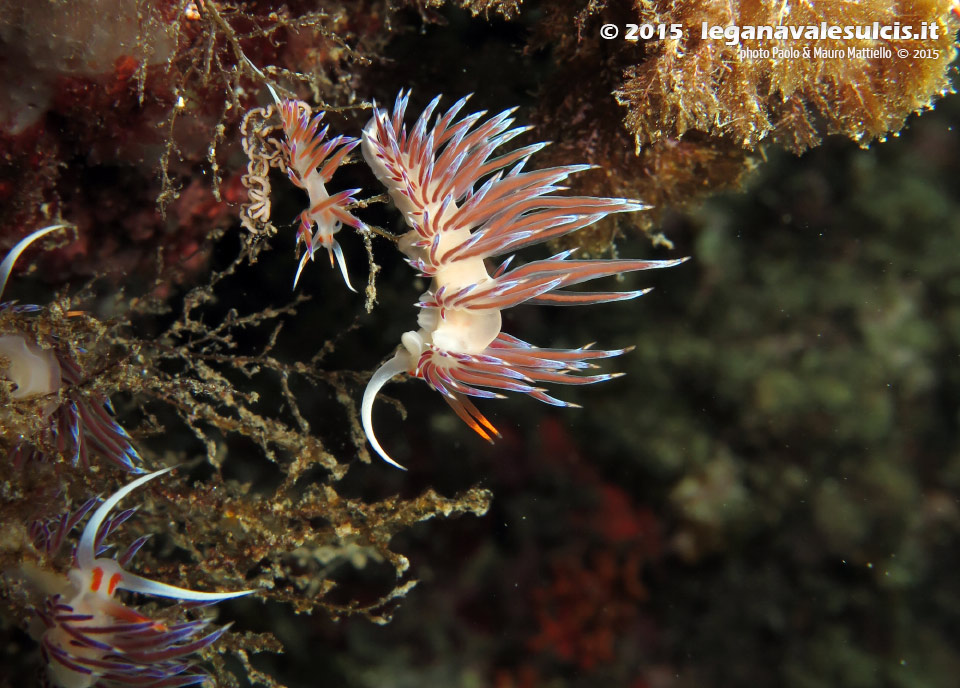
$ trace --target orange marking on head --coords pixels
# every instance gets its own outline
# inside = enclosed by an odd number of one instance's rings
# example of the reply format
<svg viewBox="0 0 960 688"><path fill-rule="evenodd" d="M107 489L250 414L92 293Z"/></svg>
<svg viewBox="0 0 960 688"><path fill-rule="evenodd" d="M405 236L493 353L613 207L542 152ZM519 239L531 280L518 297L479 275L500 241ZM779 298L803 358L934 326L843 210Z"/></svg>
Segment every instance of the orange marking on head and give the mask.
<svg viewBox="0 0 960 688"><path fill-rule="evenodd" d="M90 589L95 592L98 591L102 582L103 574L103 570L99 567L95 567L92 572L91 582Z"/></svg>
<svg viewBox="0 0 960 688"><path fill-rule="evenodd" d="M122 578L122 574L118 572L112 575L109 580L107 590L108 595L113 595L115 591L117 586Z"/></svg>

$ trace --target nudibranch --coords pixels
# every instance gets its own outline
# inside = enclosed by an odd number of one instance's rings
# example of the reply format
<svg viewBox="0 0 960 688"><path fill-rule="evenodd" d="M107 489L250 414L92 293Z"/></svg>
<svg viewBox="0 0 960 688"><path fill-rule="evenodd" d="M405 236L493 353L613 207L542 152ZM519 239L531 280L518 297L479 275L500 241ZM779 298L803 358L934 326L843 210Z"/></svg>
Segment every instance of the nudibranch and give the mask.
<svg viewBox="0 0 960 688"><path fill-rule="evenodd" d="M334 235L346 224L360 230L366 226L348 210L350 206L358 201L354 196L361 189L349 189L330 195L326 189L326 185L347 156L359 143L359 139L341 135L327 140L329 125L319 128L325 113L321 111L311 118L311 107L302 101L280 100L271 87L271 91L281 118L286 140L283 147L288 176L295 185L308 193L309 207L301 213L296 245L304 242L305 252L300 261L294 280L295 288L308 257L312 262L315 250L321 246L327 249L332 268L335 257L348 289L356 292L350 282L342 250Z"/></svg>
<svg viewBox="0 0 960 688"><path fill-rule="evenodd" d="M100 557L107 548L101 545L102 539L132 514L132 509L109 519L110 513L124 497L145 483L171 470L167 468L141 476L123 487L103 502L94 512L85 526L75 551L74 564L68 575L69 582L63 591L49 598L40 614L45 629L40 640L48 681L59 688L87 688L91 686L183 686L200 684L209 679L206 675L191 672L188 657L216 641L228 627L217 628L208 632L209 620L193 620L170 625L147 616L116 599L117 592L123 590L159 597L203 604L214 603L251 594L256 590L221 593L199 592L151 580L129 572L125 568L147 538L139 538L117 558ZM81 507L75 515L62 518L52 532L47 528L33 529L45 533L38 543L44 550L57 546L64 536L63 530L71 528L92 506L92 501Z"/></svg>
<svg viewBox="0 0 960 688"><path fill-rule="evenodd" d="M468 99L462 98L431 124L440 96L431 101L408 133L403 120L410 92L399 94L392 115L374 105L373 116L362 132L361 152L410 227L398 243L409 264L432 282L419 301L418 329L404 333L395 355L376 371L366 388L361 407L362 424L369 442L384 460L402 469L381 446L373 432L372 405L383 384L401 373L424 379L474 431L489 441L500 434L468 398L502 398L501 391L521 392L555 406L573 406L546 393L540 383L591 384L611 379L618 374L577 374L596 366L590 362L619 355L628 350L560 349L539 348L501 331L501 310L525 303L548 305L583 305L629 300L648 291L586 292L561 289L585 281L626 272L674 266L685 260L570 260L570 250L508 270L512 254L490 275L485 260L577 231L610 214L644 210L643 202L625 199L556 195L567 176L589 169L590 165L570 165L523 172L524 164L547 143L537 143L494 155L496 149L532 127L512 127L515 107L483 121L484 111L456 119Z"/></svg>
<svg viewBox="0 0 960 688"><path fill-rule="evenodd" d="M54 353L49 349L43 349L23 335L16 333L1 333L0 338L0 356L6 361L0 364L0 375L13 383L11 398L15 400L55 394L59 390L62 381L61 368ZM63 228L65 225L52 225L33 232L16 244L0 264L0 300L17 259L30 244L55 230ZM27 306L18 306L0 301L0 309L14 308L22 312L36 311L37 307Z"/></svg>
<svg viewBox="0 0 960 688"><path fill-rule="evenodd" d="M0 332L0 378L12 383L11 400L49 399L40 409L47 421L45 432L47 444L62 453L70 456L74 464L88 465L90 447L95 449L113 463L127 471L140 472L140 457L127 433L111 416L113 412L109 399L101 394L89 392L74 398L60 393L75 387L83 381L82 370L67 348L59 345L55 339L40 341L28 333L16 330ZM18 242L0 264L0 298L17 259L36 240L66 226L58 224L39 229ZM25 441L13 442L8 458L17 463L40 456L40 452ZM0 309L19 314L34 313L41 309L33 305L18 305L8 302L0 304Z"/></svg>

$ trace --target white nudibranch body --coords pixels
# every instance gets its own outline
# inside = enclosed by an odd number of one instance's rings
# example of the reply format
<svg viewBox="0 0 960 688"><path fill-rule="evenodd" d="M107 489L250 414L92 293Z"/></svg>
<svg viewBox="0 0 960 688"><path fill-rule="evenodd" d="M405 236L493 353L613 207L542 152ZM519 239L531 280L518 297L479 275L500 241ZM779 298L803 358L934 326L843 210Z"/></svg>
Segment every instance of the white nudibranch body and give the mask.
<svg viewBox="0 0 960 688"><path fill-rule="evenodd" d="M18 400L54 394L59 390L62 382L61 368L54 353L50 350L44 350L21 334L2 334L0 338L0 377L13 382L14 388L11 393L11 399Z"/></svg>
<svg viewBox="0 0 960 688"><path fill-rule="evenodd" d="M361 153L411 228L399 240L399 247L413 267L432 282L420 299L419 329L402 334L399 350L371 378L362 401L361 418L368 440L383 459L398 467L377 441L373 431L372 408L377 393L388 380L401 373L425 379L469 426L488 441L500 434L467 397L503 398L496 390L521 392L553 405L572 406L545 393L538 383L588 384L610 379L618 374L576 375L595 366L590 361L622 354L626 349L602 351L586 347L570 350L537 348L501 331L501 310L526 302L547 305L580 305L632 299L646 292L561 292L560 287L630 271L673 266L683 260L568 260L571 250L509 270L511 254L491 276L485 259L575 232L610 214L643 210L646 206L634 200L552 195L563 188L558 183L589 166L571 165L524 173L525 161L547 144L538 143L493 156L494 150L531 127L512 128L511 109L480 123L485 111L454 120L466 101L464 97L431 123L440 96L431 101L409 133L403 122L409 94L400 93L391 116L377 107L363 131Z"/></svg>

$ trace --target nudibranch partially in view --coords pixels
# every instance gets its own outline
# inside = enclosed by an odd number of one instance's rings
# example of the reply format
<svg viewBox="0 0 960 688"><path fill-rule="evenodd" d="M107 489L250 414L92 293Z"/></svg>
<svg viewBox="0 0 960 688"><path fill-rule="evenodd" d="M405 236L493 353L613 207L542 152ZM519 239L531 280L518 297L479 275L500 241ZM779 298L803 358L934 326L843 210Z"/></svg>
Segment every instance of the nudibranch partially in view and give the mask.
<svg viewBox="0 0 960 688"><path fill-rule="evenodd" d="M60 393L77 387L83 380L83 372L66 347L59 346L55 338L40 340L26 332L15 329L0 332L0 378L12 384L10 398L14 401L50 399L37 407L46 420L44 438L37 438L40 442L71 458L74 464L88 465L90 448L94 449L116 465L128 471L139 472L140 457L127 433L111 416L113 412L109 399L101 394L89 391L75 397ZM58 224L39 229L18 242L0 264L0 298L17 259L35 240L66 226ZM12 443L8 458L17 464L42 456L36 442L21 440ZM40 310L38 306L0 303L0 309L17 315L34 313Z"/></svg>
<svg viewBox="0 0 960 688"><path fill-rule="evenodd" d="M334 236L344 224L360 229L365 225L347 209L357 201L353 196L361 189L350 189L330 195L326 189L326 185L347 156L359 143L359 139L341 135L326 141L329 125L319 128L325 113L321 111L311 118L311 107L302 101L280 100L271 88L281 118L286 140L283 146L288 176L295 185L306 191L309 197L309 207L301 213L297 239L297 246L302 240L306 249L300 261L294 281L295 288L308 257L312 262L315 250L321 246L327 249L332 267L335 258L348 288L355 291L350 282L342 250Z"/></svg>
<svg viewBox="0 0 960 688"><path fill-rule="evenodd" d="M376 439L372 423L372 406L377 393L388 380L402 372L423 379L443 397L461 419L486 440L500 434L468 398L503 398L499 391L522 392L551 405L572 406L545 393L541 383L590 384L610 379L618 374L577 374L594 367L591 361L620 355L627 350L542 349L501 332L501 310L524 303L547 305L585 305L632 299L647 291L611 292L568 291L561 288L598 278L633 271L674 266L684 260L570 260L570 250L508 270L512 254L490 275L484 260L578 231L610 214L639 211L647 206L635 200L554 195L567 176L591 168L587 165L570 165L525 172L523 168L528 159L547 144L538 143L494 155L495 150L531 127L512 127L514 107L482 122L485 111L455 119L467 100L462 98L431 124L440 96L432 100L408 133L403 121L410 91L399 95L391 115L377 107L362 136L361 152L410 226L398 244L411 266L433 281L419 301L418 330L405 332L395 355L374 374L365 391L361 409L362 423L369 442L383 459L399 468Z"/></svg>
<svg viewBox="0 0 960 688"><path fill-rule="evenodd" d="M0 337L0 355L5 361L0 363L0 375L13 383L11 398L15 400L55 394L59 390L62 380L61 369L56 357L51 350L41 348L22 334L2 333ZM15 245L0 265L0 300L15 263L24 250L34 241L56 230L64 227L64 225L52 225L33 232ZM29 312L37 308L29 306L17 306L0 301L0 309L17 308L22 312Z"/></svg>
<svg viewBox="0 0 960 688"><path fill-rule="evenodd" d="M116 492L96 509L84 529L75 551L74 566L68 574L69 583L62 592L52 595L39 615L45 627L40 643L49 682L59 688L86 688L92 686L178 686L198 685L210 679L204 674L190 672L189 656L215 642L228 627L221 627L208 632L209 620L191 620L170 625L147 616L115 598L117 591L122 590L183 601L208 604L251 594L254 590L223 593L199 592L151 580L129 572L125 568L147 538L139 538L117 558L100 557L107 548L101 545L102 540L134 512L130 510L109 518L110 513L124 497L143 484L171 470L167 468L141 476ZM34 533L42 532L44 537L37 538L39 547L49 550L58 546L64 535L93 505L89 502L73 515L62 519L52 528L34 528Z"/></svg>

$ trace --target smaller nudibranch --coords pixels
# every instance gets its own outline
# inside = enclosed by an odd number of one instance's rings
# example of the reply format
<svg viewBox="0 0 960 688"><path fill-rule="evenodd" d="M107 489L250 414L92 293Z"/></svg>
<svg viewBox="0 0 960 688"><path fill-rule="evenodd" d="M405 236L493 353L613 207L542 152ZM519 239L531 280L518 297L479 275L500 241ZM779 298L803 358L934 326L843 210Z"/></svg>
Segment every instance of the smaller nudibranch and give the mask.
<svg viewBox="0 0 960 688"><path fill-rule="evenodd" d="M484 111L455 120L467 99L458 100L445 114L432 118L441 97L432 99L409 133L403 121L410 91L399 94L392 115L374 106L373 116L362 132L362 154L411 227L398 243L409 264L432 282L419 301L418 329L404 333L395 355L373 374L362 397L361 420L369 443L385 461L401 468L380 445L373 432L372 407L378 391L394 376L405 373L425 380L475 432L488 441L500 434L468 398L502 398L501 391L521 392L551 405L574 406L547 394L540 383L588 385L614 378L620 374L577 375L595 367L593 361L620 355L629 349L595 350L587 346L571 350L538 348L501 331L501 310L525 303L545 305L587 305L634 299L649 290L610 293L560 290L593 279L635 271L674 266L686 260L569 260L572 250L510 269L511 254L491 276L485 260L575 232L611 214L640 211L648 207L638 200L553 195L569 175L589 169L590 165L570 165L523 172L527 160L547 144L537 143L494 155L495 150L531 127L511 127L514 107L482 122Z"/></svg>
<svg viewBox="0 0 960 688"><path fill-rule="evenodd" d="M224 627L205 633L209 620L196 620L167 626L116 600L116 593L121 590L189 602L208 604L252 594L255 590L220 593L199 592L151 580L127 571L125 566L147 538L138 539L117 559L97 556L104 548L99 544L106 534L133 512L124 512L110 521L109 514L125 496L145 483L173 469L168 468L143 475L124 486L101 504L87 522L75 551L75 564L68 574L69 585L64 594L53 595L40 615L46 627L41 640L41 651L47 665L47 678L57 688L86 688L97 685L120 686L183 686L203 683L208 678L202 674L184 673L192 666L184 659L214 642L226 631ZM88 502L74 516L61 519L60 528L54 531L54 539L58 542L65 527L78 521L91 506Z"/></svg>
<svg viewBox="0 0 960 688"><path fill-rule="evenodd" d="M359 139L341 135L326 141L329 125L319 128L325 112L321 111L311 118L312 111L309 105L302 101L280 99L273 88L268 86L281 119L286 141L283 145L288 177L298 187L307 192L310 206L301 213L297 237L297 246L303 241L306 250L300 261L294 280L295 289L308 257L312 262L316 250L320 247L327 249L332 268L335 258L348 289L356 292L350 282L342 249L333 236L346 224L357 229L365 229L365 224L349 212L349 207L358 202L354 196L362 189L350 189L329 195L326 185L351 151L360 143Z"/></svg>
<svg viewBox="0 0 960 688"><path fill-rule="evenodd" d="M111 416L113 412L109 399L104 395L91 393L76 399L55 398L60 391L80 384L83 380L82 370L66 348L58 345L55 339L40 341L20 331L0 332L0 377L12 383L11 398L16 401L47 397L51 400L42 409L49 422L46 430L53 446L59 451L70 455L74 464L88 465L90 445L95 448L112 462L125 470L140 473L140 457L127 433ZM16 261L33 242L66 225L56 224L37 230L18 242L0 264L0 298ZM13 444L9 456L16 464L39 456L39 452L20 441ZM23 306L0 302L0 309L20 313L35 313L39 308L33 305Z"/></svg>

